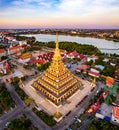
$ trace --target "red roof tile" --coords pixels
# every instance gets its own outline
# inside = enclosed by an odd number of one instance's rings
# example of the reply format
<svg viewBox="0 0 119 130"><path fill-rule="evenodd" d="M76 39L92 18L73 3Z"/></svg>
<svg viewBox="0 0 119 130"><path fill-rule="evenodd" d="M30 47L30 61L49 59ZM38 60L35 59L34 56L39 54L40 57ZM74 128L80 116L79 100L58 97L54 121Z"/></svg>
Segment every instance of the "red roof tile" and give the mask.
<svg viewBox="0 0 119 130"><path fill-rule="evenodd" d="M119 107L113 107L114 115L115 118L119 118Z"/></svg>
<svg viewBox="0 0 119 130"><path fill-rule="evenodd" d="M77 56L79 54L75 51L71 52L67 55L72 56Z"/></svg>
<svg viewBox="0 0 119 130"><path fill-rule="evenodd" d="M46 62L45 60L41 59L36 59L36 63L38 63L42 64Z"/></svg>
<svg viewBox="0 0 119 130"><path fill-rule="evenodd" d="M88 71L88 73L92 75L100 77L99 76L101 75L99 73L91 72L93 71Z"/></svg>
<svg viewBox="0 0 119 130"><path fill-rule="evenodd" d="M9 51L17 49L21 49L23 47L19 46L15 46L7 49L9 50Z"/></svg>
<svg viewBox="0 0 119 130"><path fill-rule="evenodd" d="M0 49L0 53L4 53L6 51L4 49Z"/></svg>

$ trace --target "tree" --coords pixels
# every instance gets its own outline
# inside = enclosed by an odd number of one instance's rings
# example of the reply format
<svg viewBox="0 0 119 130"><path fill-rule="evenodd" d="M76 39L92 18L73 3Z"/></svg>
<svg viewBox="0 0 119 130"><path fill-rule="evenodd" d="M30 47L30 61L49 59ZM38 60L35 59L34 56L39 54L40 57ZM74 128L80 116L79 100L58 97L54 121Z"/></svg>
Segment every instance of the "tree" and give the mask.
<svg viewBox="0 0 119 130"><path fill-rule="evenodd" d="M93 64L93 60L89 60L91 61L87 62L87 65L91 66Z"/></svg>
<svg viewBox="0 0 119 130"><path fill-rule="evenodd" d="M31 125L32 125L30 120L25 117L26 116L21 116L20 118L11 120L11 121L8 127L10 130L30 130Z"/></svg>
<svg viewBox="0 0 119 130"><path fill-rule="evenodd" d="M18 84L20 80L18 77L14 77L12 82L13 82L14 85L18 85Z"/></svg>
<svg viewBox="0 0 119 130"><path fill-rule="evenodd" d="M31 69L31 66L29 65L24 64L23 67L26 69Z"/></svg>
<svg viewBox="0 0 119 130"><path fill-rule="evenodd" d="M1 60L5 60L9 57L6 56L3 56L2 55Z"/></svg>
<svg viewBox="0 0 119 130"><path fill-rule="evenodd" d="M88 130L97 130L96 126L93 124L92 124L88 126Z"/></svg>

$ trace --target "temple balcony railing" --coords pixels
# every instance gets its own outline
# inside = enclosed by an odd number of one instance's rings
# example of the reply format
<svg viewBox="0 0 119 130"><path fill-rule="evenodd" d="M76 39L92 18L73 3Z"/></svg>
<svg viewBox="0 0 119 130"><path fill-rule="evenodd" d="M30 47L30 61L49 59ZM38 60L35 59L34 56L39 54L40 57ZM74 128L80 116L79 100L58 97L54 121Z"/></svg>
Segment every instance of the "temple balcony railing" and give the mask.
<svg viewBox="0 0 119 130"><path fill-rule="evenodd" d="M58 90L54 89L54 86L49 85L49 84L44 81L42 81L42 80L38 82L37 85L40 85L46 89L48 90L46 91L50 91L50 93L54 94L54 96L58 97L56 96L61 95L64 91L66 91L72 87L77 81L76 80L67 84L60 89ZM59 95L57 95L57 94L58 94Z"/></svg>
<svg viewBox="0 0 119 130"><path fill-rule="evenodd" d="M68 76L73 74L69 73L71 72L65 72L63 76L57 77L52 74L52 73L46 72L48 73L45 73L46 76L55 81L56 79L61 81L62 80Z"/></svg>
<svg viewBox="0 0 119 130"><path fill-rule="evenodd" d="M56 88L60 88L60 86L62 86L64 84L69 82L73 77L70 75L71 76L67 77L61 81L59 83L59 80L55 79L57 80L53 80L48 77L44 76L42 76L42 79L45 80L50 84L56 87Z"/></svg>

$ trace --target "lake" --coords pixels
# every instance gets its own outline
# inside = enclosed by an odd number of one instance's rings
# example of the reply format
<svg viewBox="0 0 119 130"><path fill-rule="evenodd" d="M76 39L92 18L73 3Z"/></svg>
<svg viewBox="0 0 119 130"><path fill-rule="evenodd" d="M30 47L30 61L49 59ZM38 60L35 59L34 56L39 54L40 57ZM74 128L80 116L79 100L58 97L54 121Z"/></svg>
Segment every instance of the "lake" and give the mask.
<svg viewBox="0 0 119 130"><path fill-rule="evenodd" d="M59 41L67 41L76 42L82 44L86 44L93 45L100 49L102 53L103 52L106 53L115 54L113 53L119 54L119 42L109 41L108 40L95 38L85 37L72 36L66 35L59 35L58 37ZM29 34L27 35L21 35L23 36L27 36L29 37L34 36L38 42L39 41L44 42L55 41L56 37L56 35L46 34Z"/></svg>

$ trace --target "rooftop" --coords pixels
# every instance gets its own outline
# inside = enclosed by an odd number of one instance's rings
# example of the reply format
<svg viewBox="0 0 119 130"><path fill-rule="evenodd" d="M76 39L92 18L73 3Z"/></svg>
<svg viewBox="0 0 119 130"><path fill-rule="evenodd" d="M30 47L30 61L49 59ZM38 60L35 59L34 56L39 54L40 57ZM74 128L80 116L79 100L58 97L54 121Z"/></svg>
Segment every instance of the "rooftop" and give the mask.
<svg viewBox="0 0 119 130"><path fill-rule="evenodd" d="M114 117L119 118L119 107L113 107Z"/></svg>
<svg viewBox="0 0 119 130"><path fill-rule="evenodd" d="M4 53L6 51L4 49L0 49L0 53Z"/></svg>
<svg viewBox="0 0 119 130"><path fill-rule="evenodd" d="M16 46L8 48L9 51L17 49L21 49L23 47L19 46Z"/></svg>

